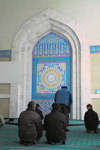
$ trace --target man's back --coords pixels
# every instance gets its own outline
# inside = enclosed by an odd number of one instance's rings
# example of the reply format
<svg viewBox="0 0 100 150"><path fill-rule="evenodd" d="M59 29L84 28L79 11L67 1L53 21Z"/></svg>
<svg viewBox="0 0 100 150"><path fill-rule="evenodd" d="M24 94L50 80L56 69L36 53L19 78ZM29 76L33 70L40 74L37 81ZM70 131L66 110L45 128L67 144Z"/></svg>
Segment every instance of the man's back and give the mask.
<svg viewBox="0 0 100 150"><path fill-rule="evenodd" d="M18 121L19 132L18 133L21 140L23 141L27 140L25 141L30 141L36 139L37 137L37 135L39 139L42 135L42 124L41 119L39 115L40 114L37 114L34 110L28 109L27 110L21 113Z"/></svg>
<svg viewBox="0 0 100 150"><path fill-rule="evenodd" d="M49 114L45 116L44 124L46 131L46 135L47 139L48 139L54 142L60 142L61 140L65 141L66 137L66 133L65 131L67 122L66 117L65 115L61 113L57 110L51 110L53 111Z"/></svg>
<svg viewBox="0 0 100 150"><path fill-rule="evenodd" d="M68 90L66 88L62 88L56 92L55 97L55 102L60 104L64 104L68 106L69 108L70 106L70 105L72 102L72 97Z"/></svg>
<svg viewBox="0 0 100 150"><path fill-rule="evenodd" d="M88 128L92 130L92 128L96 128L98 126L99 122L98 116L96 112L91 109L89 109L85 114L84 119L85 125L87 129L88 129Z"/></svg>

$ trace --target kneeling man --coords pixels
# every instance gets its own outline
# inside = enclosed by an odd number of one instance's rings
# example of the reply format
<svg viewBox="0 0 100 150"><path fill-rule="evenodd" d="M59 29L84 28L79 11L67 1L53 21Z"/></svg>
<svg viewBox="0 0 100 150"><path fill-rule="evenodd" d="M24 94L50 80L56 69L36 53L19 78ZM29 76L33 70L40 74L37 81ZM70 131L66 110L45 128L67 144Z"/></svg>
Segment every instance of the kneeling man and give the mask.
<svg viewBox="0 0 100 150"><path fill-rule="evenodd" d="M18 134L20 139L20 143L23 145L27 145L28 146L32 144L36 144L37 141L41 138L42 134L42 124L40 116L37 112L35 112L36 107L36 103L34 101L30 101L28 104L28 108L20 114L18 121L18 129L19 127Z"/></svg>
<svg viewBox="0 0 100 150"><path fill-rule="evenodd" d="M84 120L86 129L88 133L92 133L94 130L94 133L98 133L99 132L99 128L97 127L99 124L98 114L94 111L93 112L92 105L90 104L88 104L87 107L88 112L87 110L84 116Z"/></svg>
<svg viewBox="0 0 100 150"><path fill-rule="evenodd" d="M65 133L67 123L66 116L63 114L59 112L60 108L59 104L55 103L53 103L52 106L52 112L45 116L44 122L44 126L46 131L46 137L49 144L57 145L61 144L65 144L66 136L66 131Z"/></svg>

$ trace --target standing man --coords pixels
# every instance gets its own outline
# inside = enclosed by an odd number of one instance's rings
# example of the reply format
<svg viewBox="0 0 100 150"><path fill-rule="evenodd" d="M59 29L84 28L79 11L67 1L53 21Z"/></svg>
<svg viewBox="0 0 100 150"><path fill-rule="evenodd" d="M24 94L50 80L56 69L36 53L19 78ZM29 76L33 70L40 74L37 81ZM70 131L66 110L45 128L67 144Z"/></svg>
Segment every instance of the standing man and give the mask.
<svg viewBox="0 0 100 150"><path fill-rule="evenodd" d="M49 114L45 116L44 122L44 126L46 131L46 137L49 144L56 145L65 144L66 136L66 131L65 133L67 121L66 118L67 117L63 114L59 112L60 108L59 104L55 103L52 104L52 110L50 114L49 112Z"/></svg>
<svg viewBox="0 0 100 150"><path fill-rule="evenodd" d="M70 92L68 91L67 86L62 86L60 90L58 90L55 94L55 103L58 103L60 106L60 112L66 115L67 122L66 131L67 132L70 130L68 129L69 123L69 115L71 107L72 101L72 96Z"/></svg>
<svg viewBox="0 0 100 150"><path fill-rule="evenodd" d="M99 122L98 115L94 110L93 112L92 105L90 104L88 104L87 107L88 112L87 110L84 116L84 120L86 129L88 133L93 133L94 130L94 133L98 133L99 131L99 127L98 129Z"/></svg>
<svg viewBox="0 0 100 150"><path fill-rule="evenodd" d="M39 139L41 138L42 134L42 124L40 116L37 112L35 112L36 107L36 103L34 101L30 101L28 104L28 108L20 114L20 116L18 120L18 129L19 127L18 133L20 140L20 144L30 146L28 145L35 144L36 144Z"/></svg>

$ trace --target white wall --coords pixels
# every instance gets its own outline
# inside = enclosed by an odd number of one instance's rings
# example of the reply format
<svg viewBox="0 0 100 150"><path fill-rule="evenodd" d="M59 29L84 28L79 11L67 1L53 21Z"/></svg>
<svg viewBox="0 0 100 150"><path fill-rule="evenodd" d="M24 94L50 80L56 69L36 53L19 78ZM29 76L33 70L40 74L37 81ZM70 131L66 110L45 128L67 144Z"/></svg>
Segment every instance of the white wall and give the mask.
<svg viewBox="0 0 100 150"><path fill-rule="evenodd" d="M51 8L64 14L71 17L77 21L83 28L87 34L87 35L89 39L89 44L92 45L99 45L100 43L99 37L100 33L100 29L99 31L100 25L100 0L0 0L0 50L4 50L11 49L12 43L13 40L16 34L19 30L22 25L28 20L32 18L36 15L48 8ZM97 30L97 34L96 32Z"/></svg>
<svg viewBox="0 0 100 150"><path fill-rule="evenodd" d="M17 62L0 62L0 84L3 83L18 83L22 82L23 74L23 69L24 71L23 66L23 62L19 62L21 61Z"/></svg>

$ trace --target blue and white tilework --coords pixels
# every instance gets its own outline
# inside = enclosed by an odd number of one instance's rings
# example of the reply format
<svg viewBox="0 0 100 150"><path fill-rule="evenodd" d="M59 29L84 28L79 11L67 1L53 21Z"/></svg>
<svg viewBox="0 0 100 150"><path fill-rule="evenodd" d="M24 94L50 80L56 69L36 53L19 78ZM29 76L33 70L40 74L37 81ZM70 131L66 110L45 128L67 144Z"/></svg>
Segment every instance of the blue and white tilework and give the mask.
<svg viewBox="0 0 100 150"><path fill-rule="evenodd" d="M33 100L40 105L39 109L42 110L43 113L43 117L44 116L49 113L50 113L52 109L52 105L54 102L54 100L49 99L51 100L48 99L44 100L46 99L43 100L39 99L37 100Z"/></svg>
<svg viewBox="0 0 100 150"><path fill-rule="evenodd" d="M0 57L11 57L11 50L0 50Z"/></svg>
<svg viewBox="0 0 100 150"><path fill-rule="evenodd" d="M65 85L66 83L66 63L41 63L43 64L38 64L37 67L37 93L55 93L59 88L60 90L61 85Z"/></svg>
<svg viewBox="0 0 100 150"><path fill-rule="evenodd" d="M52 32L51 32L45 36L38 41L35 46L33 52L33 57L42 57L40 56L45 57L45 56L49 57L54 56L52 57L59 56L63 56L70 55L70 46L67 40L60 36L59 36L56 34Z"/></svg>
<svg viewBox="0 0 100 150"><path fill-rule="evenodd" d="M99 45L97 46L90 46L90 53L100 53L100 46Z"/></svg>
<svg viewBox="0 0 100 150"><path fill-rule="evenodd" d="M36 100L35 101L40 103L40 107L44 114L45 115L49 112L51 111L51 105L54 101L54 95L56 92L56 91L60 89L62 85L67 85L70 91L71 89L71 49L69 44L66 39L52 32L50 32L50 33L40 39L36 44L33 50L32 54L32 62L34 70L33 68L32 71L32 100Z"/></svg>

